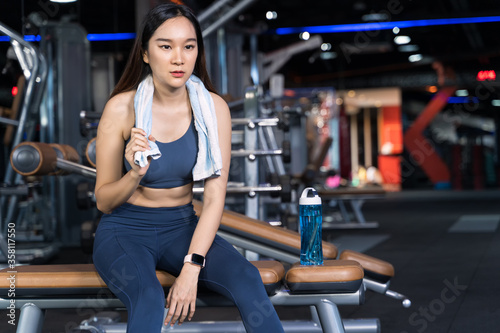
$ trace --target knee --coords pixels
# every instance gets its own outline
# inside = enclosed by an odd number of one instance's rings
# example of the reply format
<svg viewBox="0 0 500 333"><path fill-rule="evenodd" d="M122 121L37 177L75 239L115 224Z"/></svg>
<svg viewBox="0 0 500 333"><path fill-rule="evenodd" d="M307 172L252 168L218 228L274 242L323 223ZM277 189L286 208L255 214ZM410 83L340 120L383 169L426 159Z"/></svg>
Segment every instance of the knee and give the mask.
<svg viewBox="0 0 500 333"><path fill-rule="evenodd" d="M255 266L248 262L245 263L245 264L235 270L235 274L232 278L236 285L237 283L237 288L241 288L241 285L244 284L244 287L249 289L247 290L252 290L254 286L262 285L262 279L259 271Z"/></svg>
<svg viewBox="0 0 500 333"><path fill-rule="evenodd" d="M139 288L137 298L137 302L148 305L148 308L158 308L163 309L165 305L165 299L163 290L160 286L156 286L150 284L144 285Z"/></svg>

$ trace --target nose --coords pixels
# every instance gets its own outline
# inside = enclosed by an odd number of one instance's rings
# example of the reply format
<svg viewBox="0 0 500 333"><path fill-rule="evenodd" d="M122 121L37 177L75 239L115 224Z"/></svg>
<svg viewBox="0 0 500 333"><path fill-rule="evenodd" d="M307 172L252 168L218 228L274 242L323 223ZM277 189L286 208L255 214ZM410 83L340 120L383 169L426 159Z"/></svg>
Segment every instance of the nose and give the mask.
<svg viewBox="0 0 500 333"><path fill-rule="evenodd" d="M183 58L182 50L178 48L176 48L173 53L172 56L172 63L176 65L181 65L184 63Z"/></svg>

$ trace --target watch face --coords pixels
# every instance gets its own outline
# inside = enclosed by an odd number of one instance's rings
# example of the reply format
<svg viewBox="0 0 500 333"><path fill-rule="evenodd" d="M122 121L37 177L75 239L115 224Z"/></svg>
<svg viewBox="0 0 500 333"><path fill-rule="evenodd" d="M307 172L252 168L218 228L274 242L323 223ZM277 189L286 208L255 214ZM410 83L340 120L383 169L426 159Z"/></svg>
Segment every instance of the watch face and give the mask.
<svg viewBox="0 0 500 333"><path fill-rule="evenodd" d="M201 266L205 266L204 265L205 258L203 256L193 253L191 258L192 262Z"/></svg>

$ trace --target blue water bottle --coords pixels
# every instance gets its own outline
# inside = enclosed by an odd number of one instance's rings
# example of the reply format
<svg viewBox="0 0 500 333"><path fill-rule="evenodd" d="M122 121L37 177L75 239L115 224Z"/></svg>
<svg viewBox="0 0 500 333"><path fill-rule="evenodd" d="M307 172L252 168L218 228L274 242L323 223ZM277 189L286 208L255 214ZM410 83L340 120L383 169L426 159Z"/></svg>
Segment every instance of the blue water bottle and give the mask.
<svg viewBox="0 0 500 333"><path fill-rule="evenodd" d="M301 265L323 265L322 236L322 202L316 190L312 186L304 189L299 200L300 214L301 246L300 261Z"/></svg>

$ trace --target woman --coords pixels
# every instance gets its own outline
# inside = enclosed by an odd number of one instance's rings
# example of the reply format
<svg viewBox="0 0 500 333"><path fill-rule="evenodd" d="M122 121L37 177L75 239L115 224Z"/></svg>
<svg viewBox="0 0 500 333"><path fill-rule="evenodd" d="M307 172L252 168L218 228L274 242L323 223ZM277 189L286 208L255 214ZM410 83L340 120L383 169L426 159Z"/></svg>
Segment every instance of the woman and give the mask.
<svg viewBox="0 0 500 333"><path fill-rule="evenodd" d="M128 315L127 333L159 333L163 323L172 325L193 319L198 283L231 299L237 305L247 332L284 332L279 320L265 292L258 270L225 241L216 234L223 211L230 161L231 139L231 120L227 104L214 92L206 70L203 41L200 26L193 14L186 6L163 4L151 10L145 19L124 72L102 114L97 134L97 175L95 193L98 209L104 213L96 233L93 259L97 270L108 286L127 307ZM192 205L192 183L205 177L203 211L198 221ZM155 268L167 271L177 276L165 300L164 292L155 275ZM164 307L169 310L164 318ZM207 104L212 112L207 113Z"/></svg>

